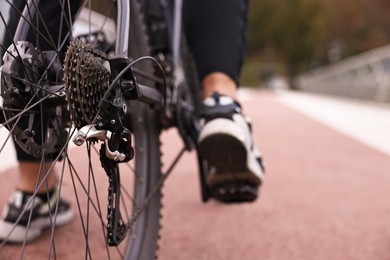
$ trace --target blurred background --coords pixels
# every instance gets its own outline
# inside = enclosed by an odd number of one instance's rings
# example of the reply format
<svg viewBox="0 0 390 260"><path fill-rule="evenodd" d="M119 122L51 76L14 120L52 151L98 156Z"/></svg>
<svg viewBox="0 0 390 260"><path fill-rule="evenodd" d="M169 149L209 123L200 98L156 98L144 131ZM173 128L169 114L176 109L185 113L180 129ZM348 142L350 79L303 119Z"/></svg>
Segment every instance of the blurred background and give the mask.
<svg viewBox="0 0 390 260"><path fill-rule="evenodd" d="M188 155L180 162L164 188L163 219L159 255L160 259L295 259L299 260L306 259L390 259L390 159L390 140L388 136L390 126L390 0L251 0L248 31L248 46L241 84L251 88L242 88L240 94L246 113L252 118L254 137L264 156L267 170L266 180L261 192L261 199L252 204L238 205L222 205L212 201L206 204L201 203L194 155ZM162 136L164 162L171 162L177 153L177 134L171 131ZM11 178L16 182L16 175L11 172L15 162L11 149L3 153L8 158L0 160L0 182L8 183ZM79 249L81 236L75 235L80 220L74 219L71 228L61 229L60 241L66 241L70 248ZM0 205L4 205L14 186L4 184L1 190ZM0 259L12 259L17 248L11 245L0 253ZM97 9L106 9L101 0L93 0ZM32 243L29 248L36 251L44 249L41 245ZM284 89L301 91L262 91L266 89ZM7 138L8 132L3 128L0 137ZM60 259L75 259L74 255ZM32 254L34 259L40 258L38 254ZM0 0L0 8L4 2Z"/></svg>
<svg viewBox="0 0 390 260"><path fill-rule="evenodd" d="M365 73L365 78L371 73L376 73L378 69L388 70L390 66L390 60L386 59L389 52L385 46L390 43L390 1L382 0L346 0L342 1L334 0L252 0L249 18L247 57L243 73L242 84L246 86L265 86L271 82L275 84L271 87L286 87L294 89L307 87L302 81L302 75L306 79L315 73L319 74L320 68L322 68L322 76L336 66L330 66L351 57L360 57L359 61L348 62L356 65L353 71L346 71L347 63L343 67L343 72L349 72L356 82L356 76ZM376 99L381 101L390 102L388 87L377 87L372 87L386 90L369 90L376 93L360 93L357 97L367 99ZM367 81L385 84L385 77L377 74ZM382 53L366 55L362 58L358 55L377 48L381 47ZM339 71L329 73L339 78L339 82L331 81L327 85L340 85L340 68ZM339 93L334 94L349 95L346 90L340 90L341 86L337 86ZM353 85L352 80L347 81L344 75L344 85ZM330 89L321 92L336 92ZM379 63L371 64L375 58ZM365 65L360 61L365 59ZM348 63L349 68L354 66ZM327 81L331 80L328 74ZM324 72L324 66L328 69ZM321 84L316 81L316 85Z"/></svg>

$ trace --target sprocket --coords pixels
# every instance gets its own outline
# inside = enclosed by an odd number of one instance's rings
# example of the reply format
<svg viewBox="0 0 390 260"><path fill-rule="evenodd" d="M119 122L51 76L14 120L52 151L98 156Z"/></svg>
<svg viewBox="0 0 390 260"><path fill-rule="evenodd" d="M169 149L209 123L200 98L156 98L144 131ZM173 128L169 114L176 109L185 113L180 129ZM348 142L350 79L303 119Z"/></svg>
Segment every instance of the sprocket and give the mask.
<svg viewBox="0 0 390 260"><path fill-rule="evenodd" d="M98 105L104 94L107 90L110 83L110 72L104 65L107 58L104 53L92 47L89 43L85 43L76 38L77 39L72 40L66 53L64 64L64 79L67 104L71 120L75 127L79 129L86 125L92 124L98 113Z"/></svg>

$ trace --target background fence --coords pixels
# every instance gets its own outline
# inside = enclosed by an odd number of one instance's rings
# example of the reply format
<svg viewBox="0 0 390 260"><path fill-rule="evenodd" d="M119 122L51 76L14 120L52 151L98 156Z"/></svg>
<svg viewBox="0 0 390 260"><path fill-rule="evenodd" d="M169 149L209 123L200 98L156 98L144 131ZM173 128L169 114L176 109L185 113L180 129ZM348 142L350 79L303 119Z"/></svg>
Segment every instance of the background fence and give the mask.
<svg viewBox="0 0 390 260"><path fill-rule="evenodd" d="M322 67L301 75L295 80L299 89L310 92L336 95L375 101L390 103L390 44L346 59L328 66Z"/></svg>

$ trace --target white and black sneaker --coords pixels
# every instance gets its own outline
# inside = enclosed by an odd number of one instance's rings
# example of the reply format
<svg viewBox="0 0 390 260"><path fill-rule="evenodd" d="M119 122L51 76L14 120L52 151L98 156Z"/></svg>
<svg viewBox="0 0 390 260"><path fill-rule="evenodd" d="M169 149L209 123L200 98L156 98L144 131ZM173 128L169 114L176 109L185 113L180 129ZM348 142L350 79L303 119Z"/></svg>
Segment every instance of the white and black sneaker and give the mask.
<svg viewBox="0 0 390 260"><path fill-rule="evenodd" d="M213 197L223 202L247 202L254 201L258 195L258 190L263 180L264 170L260 154L257 149L254 143L251 130L251 125L246 117L242 114L240 105L230 97L215 93L210 97L205 99L203 105L201 127L198 142L200 155L207 161L209 168L209 172L207 178L207 183L211 191Z"/></svg>
<svg viewBox="0 0 390 260"><path fill-rule="evenodd" d="M43 230L51 226L55 223L56 226L65 224L71 221L73 217L73 213L70 207L69 203L60 198L57 189L53 189L49 194L49 199L46 192L43 194L39 194L33 197L31 193L23 192L18 190L13 193L10 198L7 205L4 209L2 217L0 221L0 241L6 241L10 243L16 243L29 242L35 239L41 235ZM56 210L57 203L58 201L58 207Z"/></svg>

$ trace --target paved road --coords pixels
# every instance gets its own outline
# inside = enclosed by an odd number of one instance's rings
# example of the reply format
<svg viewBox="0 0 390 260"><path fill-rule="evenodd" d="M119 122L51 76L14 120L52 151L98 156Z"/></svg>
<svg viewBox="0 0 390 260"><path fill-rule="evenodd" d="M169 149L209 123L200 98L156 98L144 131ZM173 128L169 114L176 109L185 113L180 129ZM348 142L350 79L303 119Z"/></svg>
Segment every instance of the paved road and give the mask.
<svg viewBox="0 0 390 260"><path fill-rule="evenodd" d="M260 199L254 203L241 205L225 205L212 201L206 204L201 203L193 153L185 156L164 188L163 227L159 259L197 259L327 259L390 259L390 176L389 139L381 136L384 127L389 127L390 108L386 106L363 105L352 102L338 102L330 99L287 93L253 92L244 91L243 96L245 110L253 119L255 138L264 156L267 170L265 182ZM164 135L164 161L169 161L175 153L177 140L173 131ZM58 232L70 245L75 238L72 228L62 228ZM15 178L8 172L0 175L1 184ZM9 247L1 253L6 260L16 247ZM59 259L83 259L82 254L71 258L67 252ZM1 189L1 194L9 192L13 187L9 185ZM360 113L363 117L355 121L353 128L351 119ZM348 122L348 127L340 126L340 122ZM31 244L33 252L40 245ZM333 113L335 102L340 106ZM0 205L7 199L1 196ZM367 136L376 136L379 138L367 138ZM327 112L334 116L326 116ZM376 125L371 128L366 125ZM40 259L35 256L30 259Z"/></svg>

